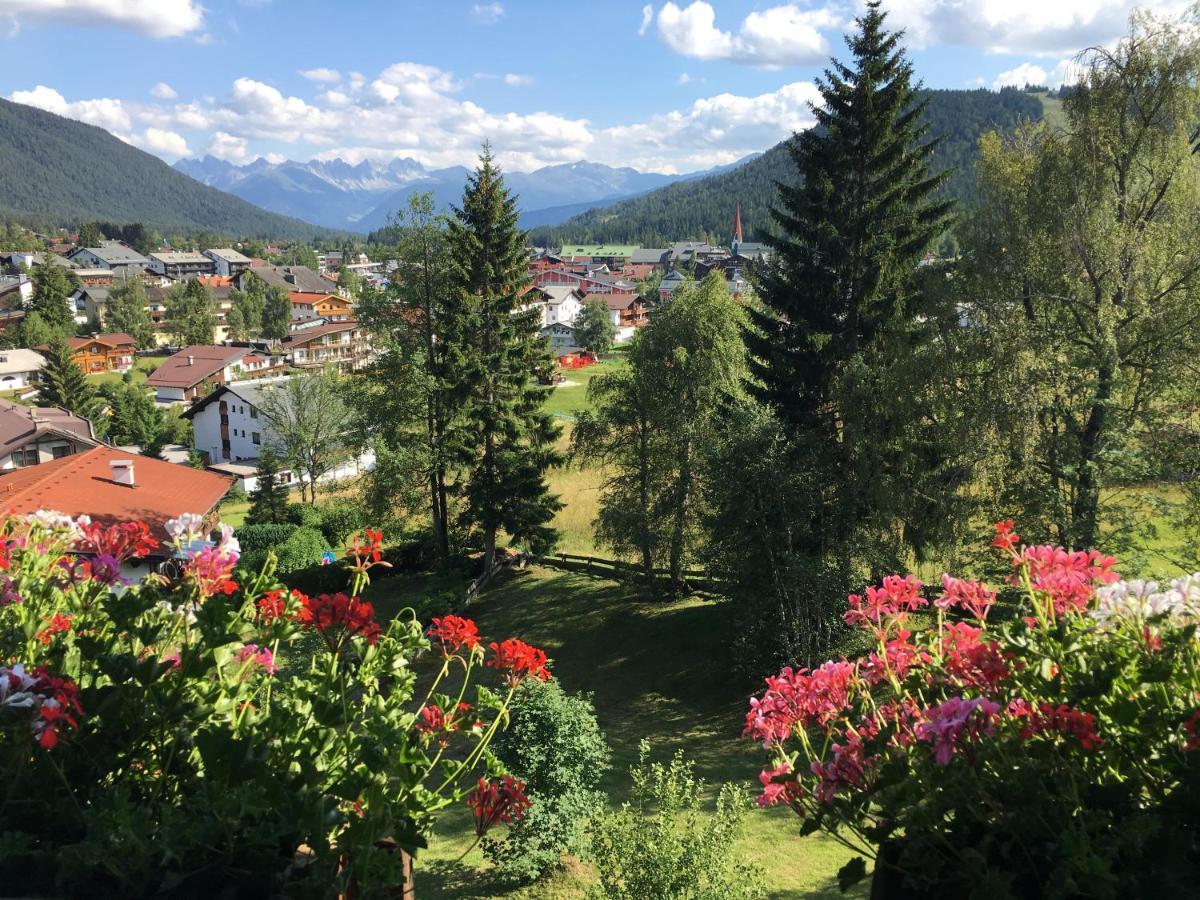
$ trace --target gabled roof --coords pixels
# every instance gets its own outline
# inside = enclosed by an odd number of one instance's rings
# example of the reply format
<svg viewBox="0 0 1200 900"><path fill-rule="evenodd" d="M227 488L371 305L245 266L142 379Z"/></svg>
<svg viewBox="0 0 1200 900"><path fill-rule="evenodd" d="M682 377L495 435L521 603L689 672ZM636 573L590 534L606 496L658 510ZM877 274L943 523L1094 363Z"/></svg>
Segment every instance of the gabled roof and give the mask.
<svg viewBox="0 0 1200 900"><path fill-rule="evenodd" d="M22 372L36 371L41 369L45 362L45 358L35 350L19 348L17 349L0 350L0 375Z"/></svg>
<svg viewBox="0 0 1200 900"><path fill-rule="evenodd" d="M149 254L150 258L166 265L201 264L210 265L214 262L203 254L186 251L162 251Z"/></svg>
<svg viewBox="0 0 1200 900"><path fill-rule="evenodd" d="M564 244L560 250L560 256L567 257L579 256L598 257L628 257L638 250L638 245L606 245L602 244L592 245L570 245Z"/></svg>
<svg viewBox="0 0 1200 900"><path fill-rule="evenodd" d="M183 417L191 419L212 404L223 398L233 396L259 410L265 409L264 394L288 382L293 377L307 377L305 376L282 376L251 381L233 382L220 387L196 403L183 413Z"/></svg>
<svg viewBox="0 0 1200 900"><path fill-rule="evenodd" d="M340 322L333 322L293 332L283 338L282 343L289 348L301 346L325 335L346 331L350 331L360 328L360 323L354 319Z"/></svg>
<svg viewBox="0 0 1200 900"><path fill-rule="evenodd" d="M91 424L88 420L74 415L65 409L57 407L29 407L10 401L0 399L0 454L6 455L30 442L38 435L44 433L62 434L87 443L97 444Z"/></svg>
<svg viewBox="0 0 1200 900"><path fill-rule="evenodd" d="M586 297L585 302L589 302L594 299L598 299L606 303L610 310L626 310L637 303L641 302L641 298L635 294L617 294L609 293L607 294L590 294Z"/></svg>
<svg viewBox="0 0 1200 900"><path fill-rule="evenodd" d="M233 264L251 264L251 259L231 248L213 248L204 251L205 255Z"/></svg>
<svg viewBox="0 0 1200 900"><path fill-rule="evenodd" d="M67 339L68 346L74 351L93 343L99 343L114 349L128 347L132 348L136 347L136 340L127 333L107 333L88 337L74 337Z"/></svg>
<svg viewBox="0 0 1200 900"><path fill-rule="evenodd" d="M133 264L144 265L148 262L147 258L136 251L118 242L106 242L97 247L80 248L72 253L72 257L82 250L86 250L110 266L121 264Z"/></svg>
<svg viewBox="0 0 1200 900"><path fill-rule="evenodd" d="M170 357L154 372L147 377L146 384L151 387L191 388L219 372L228 365L241 359L246 354L246 348L240 347L205 345L195 345L184 348Z"/></svg>
<svg viewBox="0 0 1200 900"><path fill-rule="evenodd" d="M35 466L19 469L0 475L0 511L27 515L41 509L54 510L73 517L88 515L95 521L110 523L138 520L146 522L160 541L166 540L165 522L185 512L206 514L220 502L234 482L232 478L105 446L98 446L89 450ZM133 461L134 485L124 485L113 480L111 462Z"/></svg>
<svg viewBox="0 0 1200 900"><path fill-rule="evenodd" d="M665 256L671 252L668 248L642 248L634 252L628 261L632 264L657 264L662 262Z"/></svg>
<svg viewBox="0 0 1200 900"><path fill-rule="evenodd" d="M566 285L549 285L541 289L548 297L546 302L550 305L558 305L574 295L577 299L582 300L582 294L577 288Z"/></svg>
<svg viewBox="0 0 1200 900"><path fill-rule="evenodd" d="M338 287L335 283L324 278L305 266L261 266L252 268L249 272L260 278L269 286L274 286L290 292L300 292L325 294L336 293Z"/></svg>

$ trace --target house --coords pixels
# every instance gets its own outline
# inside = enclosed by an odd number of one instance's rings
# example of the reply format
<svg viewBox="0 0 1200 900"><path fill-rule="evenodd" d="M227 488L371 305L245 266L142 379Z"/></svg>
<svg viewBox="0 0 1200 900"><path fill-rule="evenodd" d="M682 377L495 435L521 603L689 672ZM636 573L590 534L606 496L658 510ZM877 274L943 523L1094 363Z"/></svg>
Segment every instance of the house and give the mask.
<svg viewBox="0 0 1200 900"><path fill-rule="evenodd" d="M228 312L232 309L232 293L234 289L234 279L228 276L198 275L194 280L207 287L213 299L216 325L213 338L218 341L224 341L228 338L227 325ZM165 331L166 304L172 288L157 286L146 290L147 305L159 344L164 345L170 342L171 335Z"/></svg>
<svg viewBox="0 0 1200 900"><path fill-rule="evenodd" d="M218 506L234 482L227 476L176 464L102 445L37 466L0 475L0 511L22 515L50 509L75 518L84 515L104 525L143 520L150 528L153 536L162 544L144 560L132 560L122 567L122 576L131 581L138 580L173 556L164 523L185 513L201 514L208 529L217 525Z"/></svg>
<svg viewBox="0 0 1200 900"><path fill-rule="evenodd" d="M275 373L280 368L274 359L243 347L206 345L195 345L184 348L170 357L147 378L146 384L155 390L155 400L161 403L191 402L206 393L205 385L220 386L246 375L261 376Z"/></svg>
<svg viewBox="0 0 1200 900"><path fill-rule="evenodd" d="M177 282L201 275L215 274L216 268L214 261L204 254L185 251L162 251L150 254L148 268Z"/></svg>
<svg viewBox="0 0 1200 900"><path fill-rule="evenodd" d="M83 338L77 337L67 339L67 345L71 349L73 360L85 374L128 371L133 365L136 348L136 342L132 336L124 333L108 333ZM44 351L48 348L44 345L36 349Z"/></svg>
<svg viewBox="0 0 1200 900"><path fill-rule="evenodd" d="M324 278L306 266L259 266L245 270L235 278L238 288L245 290L245 281L252 275L258 277L270 287L278 287L290 294L294 292L325 295L338 293L338 284Z"/></svg>
<svg viewBox="0 0 1200 900"><path fill-rule="evenodd" d="M541 337L548 339L551 347L556 352L573 350L578 348L576 329L573 324L559 322L552 324L544 325L540 332Z"/></svg>
<svg viewBox="0 0 1200 900"><path fill-rule="evenodd" d="M717 257L725 256L728 252L723 248L715 247L705 242L695 241L684 241L674 243L671 249L670 263L676 267L686 265L695 262L705 262Z"/></svg>
<svg viewBox="0 0 1200 900"><path fill-rule="evenodd" d="M353 317L354 304L348 299L335 294L322 294L294 291L289 293L289 298L292 304L292 320L297 321L318 317L331 321L346 321Z"/></svg>
<svg viewBox="0 0 1200 900"><path fill-rule="evenodd" d="M542 327L558 323L573 323L582 310L584 299L581 293L575 288L564 286L550 286L540 290L545 297L541 304L542 310Z"/></svg>
<svg viewBox="0 0 1200 900"><path fill-rule="evenodd" d="M371 361L372 352L365 328L356 320L321 324L317 326L295 330L282 340L282 344L289 363L297 368L322 368L332 365L344 372L359 371Z"/></svg>
<svg viewBox="0 0 1200 900"><path fill-rule="evenodd" d="M254 490L257 484L255 473L263 447L271 447L278 455L283 456L283 443L277 435L266 412L270 402L264 399L268 392L281 389L291 378L307 376L284 377L231 383L223 386L198 402L183 415L192 421L195 449L205 456L211 468L235 477L248 492ZM374 453L369 451L360 456L347 459L321 479L322 481L357 476L374 467ZM289 486L299 485L299 479L285 469L281 474L282 483Z"/></svg>
<svg viewBox="0 0 1200 900"><path fill-rule="evenodd" d="M147 258L131 248L117 241L104 241L99 247L79 248L70 253L68 258L81 268L96 268L111 269L115 267L131 265L146 268L150 262Z"/></svg>
<svg viewBox="0 0 1200 900"><path fill-rule="evenodd" d="M671 251L666 248L643 248L635 251L622 269L622 274L626 277L638 280L648 278L654 271L665 271Z"/></svg>
<svg viewBox="0 0 1200 900"><path fill-rule="evenodd" d="M0 308L11 308L23 306L32 300L33 288L32 280L24 274L16 275L0 275Z"/></svg>
<svg viewBox="0 0 1200 900"><path fill-rule="evenodd" d="M636 285L622 278L606 272L595 272L586 274L565 269L551 269L534 276L533 282L536 287L543 288L562 286L576 288L581 294L604 293L636 293Z"/></svg>
<svg viewBox="0 0 1200 900"><path fill-rule="evenodd" d="M39 352L29 349L0 350L0 390L8 391L25 388L37 381L41 370L45 363L45 359Z"/></svg>
<svg viewBox="0 0 1200 900"><path fill-rule="evenodd" d="M676 271L670 271L661 281L659 287L659 297L660 301L664 301L669 300L672 293L685 282L686 278L683 273Z"/></svg>
<svg viewBox="0 0 1200 900"><path fill-rule="evenodd" d="M626 264L639 248L635 245L564 245L558 255L563 261L602 263L615 270Z"/></svg>
<svg viewBox="0 0 1200 900"><path fill-rule="evenodd" d="M0 400L0 469L6 470L40 465L99 445L90 421L74 415L67 410L55 407L30 407L7 400Z"/></svg>
<svg viewBox="0 0 1200 900"><path fill-rule="evenodd" d="M252 259L230 248L204 249L203 254L213 262L215 274L219 276L234 277L251 267Z"/></svg>

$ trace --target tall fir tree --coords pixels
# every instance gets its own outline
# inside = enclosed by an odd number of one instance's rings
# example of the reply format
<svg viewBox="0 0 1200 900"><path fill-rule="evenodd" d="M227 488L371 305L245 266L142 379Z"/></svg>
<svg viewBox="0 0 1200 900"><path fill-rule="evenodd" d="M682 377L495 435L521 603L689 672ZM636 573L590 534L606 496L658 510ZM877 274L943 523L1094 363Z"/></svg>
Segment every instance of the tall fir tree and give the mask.
<svg viewBox="0 0 1200 900"><path fill-rule="evenodd" d="M457 374L464 415L457 437L457 456L466 473L464 517L483 534L484 572L489 572L495 556L497 534L501 529L536 551L552 548L556 535L550 523L560 504L549 491L544 474L563 459L554 446L561 430L542 406L549 393L535 385L534 371L554 364L546 341L539 336L540 319L536 309L522 310L521 294L528 282L525 240L517 225L518 215L515 198L507 189L486 143L478 166L467 181L462 204L450 221L450 300L445 333L448 365Z"/></svg>
<svg viewBox="0 0 1200 900"><path fill-rule="evenodd" d="M761 278L761 294L767 308L754 314L748 337L760 397L775 411L811 471L818 502L794 506L814 511L799 533L808 534L807 551L823 579L833 572L838 582L854 583L902 560L908 540L917 532L905 500L931 485L930 473L943 464L939 448L930 447L928 374L912 364L934 340L934 321L942 322L918 276L922 257L948 225L951 204L937 195L948 175L931 173L928 165L937 142L929 139L924 108L898 33L887 31L878 0L871 0L847 41L853 59L847 64L835 61L818 82L822 99L812 107L818 126L796 137L789 147L800 180L793 186L781 185L773 216L781 236L774 240L776 260Z"/></svg>
<svg viewBox="0 0 1200 900"><path fill-rule="evenodd" d="M28 307L28 311L37 313L43 322L58 334L69 336L74 334L74 312L69 303L69 298L74 289L74 282L65 269L55 264L43 264L35 267L32 275L33 291Z"/></svg>
<svg viewBox="0 0 1200 900"><path fill-rule="evenodd" d="M288 335L291 316L291 303L287 293L277 286L265 287L261 319L261 337L271 340L280 340Z"/></svg>
<svg viewBox="0 0 1200 900"><path fill-rule="evenodd" d="M256 488L250 495L251 505L245 520L251 524L283 524L287 522L288 497L287 490L279 481L280 466L278 458L271 447L264 447L258 459L256 470Z"/></svg>
<svg viewBox="0 0 1200 900"><path fill-rule="evenodd" d="M56 336L50 343L45 353L46 362L42 369L37 401L39 406L55 406L64 408L79 416L89 419L98 433L103 433L102 404L93 386L88 382L82 369L75 363L71 349L64 338Z"/></svg>
<svg viewBox="0 0 1200 900"><path fill-rule="evenodd" d="M140 280L134 279L119 286L112 291L104 312L103 325L108 332L127 333L134 338L138 349L152 349L156 344L153 325L149 311L147 298L144 287Z"/></svg>
<svg viewBox="0 0 1200 900"><path fill-rule="evenodd" d="M214 342L216 322L215 306L212 295L208 288L197 279L191 279L183 284L173 286L168 293L165 305L165 317L168 329L177 342L183 345L208 345Z"/></svg>

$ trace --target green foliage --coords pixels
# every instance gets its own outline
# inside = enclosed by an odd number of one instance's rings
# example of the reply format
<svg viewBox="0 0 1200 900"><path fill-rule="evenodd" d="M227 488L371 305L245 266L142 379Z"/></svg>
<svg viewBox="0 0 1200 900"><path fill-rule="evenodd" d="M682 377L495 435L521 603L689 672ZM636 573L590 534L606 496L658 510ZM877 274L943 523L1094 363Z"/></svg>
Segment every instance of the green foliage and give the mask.
<svg viewBox="0 0 1200 900"><path fill-rule="evenodd" d="M607 303L603 298L595 297L587 300L575 322L576 338L579 346L599 356L609 350L614 342L616 331Z"/></svg>
<svg viewBox="0 0 1200 900"><path fill-rule="evenodd" d="M261 336L269 340L280 340L288 335L291 321L291 303L288 295L283 289L275 286L265 288L263 300Z"/></svg>
<svg viewBox="0 0 1200 900"><path fill-rule="evenodd" d="M111 290L104 312L103 328L109 332L126 333L133 337L138 349L150 349L156 346L155 336L144 286L139 279L133 279Z"/></svg>
<svg viewBox="0 0 1200 900"><path fill-rule="evenodd" d="M348 500L339 500L319 505L320 523L319 527L326 540L334 547L340 546L352 535L359 532L369 524L359 503Z"/></svg>
<svg viewBox="0 0 1200 900"><path fill-rule="evenodd" d="M0 170L0 216L15 218L32 216L66 225L90 218L139 223L166 230L189 231L206 228L234 234L310 238L322 231L314 225L268 212L231 195L202 184L174 170L158 158L137 149L102 130L37 109L0 99L0 157L7 163ZM104 223L104 232L116 236L109 223Z"/></svg>
<svg viewBox="0 0 1200 900"><path fill-rule="evenodd" d="M786 141L734 169L707 177L677 182L644 195L585 212L558 226L536 229L530 233L531 242L539 246L558 246L570 242L638 243L650 247L668 246L669 242L686 239L705 239L725 245L729 240L736 206L739 202L747 240L766 240L775 229L770 211L775 202L777 184L795 185L797 178ZM1010 131L1026 121L1041 121L1044 106L1039 98L1018 90L920 90L916 98L930 101L922 115L931 137L942 141L932 149L931 169L953 172L939 192L942 196L965 199L971 196L973 184L971 176L981 135L991 130Z"/></svg>
<svg viewBox="0 0 1200 900"><path fill-rule="evenodd" d="M252 504L247 514L246 521L255 524L280 524L287 521L289 508L287 488L279 480L280 467L278 458L272 448L264 446L260 454L256 468L256 486L251 496Z"/></svg>
<svg viewBox="0 0 1200 900"><path fill-rule="evenodd" d="M89 222L80 227L78 240L79 246L86 247L97 247L105 240L105 236L99 223L95 222Z"/></svg>
<svg viewBox="0 0 1200 900"><path fill-rule="evenodd" d="M47 324L40 314L34 310L27 313L21 322L17 338L19 346L30 348L46 346L57 337L62 337L61 333Z"/></svg>
<svg viewBox="0 0 1200 900"><path fill-rule="evenodd" d="M288 506L286 520L295 525L319 530L322 522L322 514L320 509L313 505L296 504Z"/></svg>
<svg viewBox="0 0 1200 900"><path fill-rule="evenodd" d="M695 778L692 765L679 750L669 764L649 763L649 743L641 742L638 765L631 768L632 798L620 811L602 818L591 828L591 847L601 883L589 895L596 900L739 900L764 896L760 871L736 857L730 848L739 833L747 801L731 784L721 787L713 814L703 811L704 783Z"/></svg>
<svg viewBox="0 0 1200 900"><path fill-rule="evenodd" d="M122 382L105 386L102 392L109 405L110 413L107 429L107 437L110 442L120 445L136 445L144 455L158 456L166 444L171 443L174 436L172 426L166 413L143 388Z"/></svg>
<svg viewBox="0 0 1200 900"><path fill-rule="evenodd" d="M318 529L309 527L298 527L284 542L275 548L277 560L276 570L281 576L320 564L324 553L333 549L323 535Z"/></svg>
<svg viewBox="0 0 1200 900"><path fill-rule="evenodd" d="M258 336L263 328L265 304L265 284L257 277L247 277L245 281L245 290L233 290L230 295L231 307L227 315L227 328L231 337L242 340L246 340Z"/></svg>
<svg viewBox="0 0 1200 900"><path fill-rule="evenodd" d="M282 544L300 527L292 523L278 524L271 524L247 524L238 528L235 533L244 555L248 557L252 555L262 557L266 550L274 548Z"/></svg>
<svg viewBox="0 0 1200 900"><path fill-rule="evenodd" d="M216 322L216 309L211 291L197 279L190 279L183 283L174 285L168 291L165 302L165 325L175 342L181 346L198 345L210 345L214 342Z"/></svg>
<svg viewBox="0 0 1200 900"><path fill-rule="evenodd" d="M266 388L262 393L261 411L271 425L273 435L278 439L280 456L301 479L301 491L315 504L317 481L334 469L349 445L353 414L344 399L344 382L334 369L295 377Z"/></svg>
<svg viewBox="0 0 1200 900"><path fill-rule="evenodd" d="M503 840L484 840L484 852L499 871L501 878L510 883L529 883L558 867L562 853L580 853L586 825L603 805L603 795L596 789L609 765L610 751L598 724L590 697L567 694L554 679L547 682L526 680L512 700L510 727L492 745L497 757L511 774L525 782L527 794L533 805L523 818L514 823Z"/></svg>
<svg viewBox="0 0 1200 900"><path fill-rule="evenodd" d="M66 269L51 263L42 265L35 266L32 274L33 292L28 308L29 312L38 314L45 325L55 332L64 336L74 335L74 310L69 302L69 298L75 287L74 281Z"/></svg>
<svg viewBox="0 0 1200 900"><path fill-rule="evenodd" d="M485 569L491 569L497 534L502 528L518 543L540 553L552 548L557 536L550 523L560 504L548 491L545 472L562 460L554 445L561 431L542 406L547 395L534 384L533 372L551 367L553 359L539 333L537 310L521 311L521 290L528 282L524 235L518 230L516 204L492 158L490 148L485 146L478 166L468 180L460 207L449 224L450 310L443 333L449 365L454 372L464 420L456 429L456 459L466 471L464 523L478 528L483 533Z"/></svg>
<svg viewBox="0 0 1200 900"><path fill-rule="evenodd" d="M37 400L39 406L59 406L77 415L90 420L98 433L103 433L102 404L95 390L73 358L72 350L61 336L55 336L45 353L46 362L42 370Z"/></svg>

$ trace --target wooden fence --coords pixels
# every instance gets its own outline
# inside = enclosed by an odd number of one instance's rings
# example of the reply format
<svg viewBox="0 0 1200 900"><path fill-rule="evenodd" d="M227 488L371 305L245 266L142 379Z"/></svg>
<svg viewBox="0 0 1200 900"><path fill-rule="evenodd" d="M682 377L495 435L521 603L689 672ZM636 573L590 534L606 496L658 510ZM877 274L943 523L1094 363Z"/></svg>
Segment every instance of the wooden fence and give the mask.
<svg viewBox="0 0 1200 900"><path fill-rule="evenodd" d="M643 566L623 561L606 559L598 556L558 553L537 558L540 564L572 572L585 572L613 578L617 580L645 581ZM723 592L724 583L703 569L683 569L681 574L687 587L693 591L718 594ZM670 570L665 568L654 568L652 573L655 580L665 582L670 578Z"/></svg>

